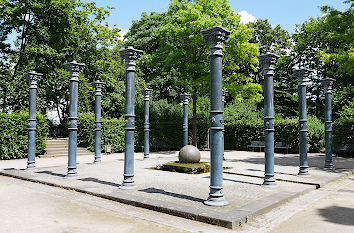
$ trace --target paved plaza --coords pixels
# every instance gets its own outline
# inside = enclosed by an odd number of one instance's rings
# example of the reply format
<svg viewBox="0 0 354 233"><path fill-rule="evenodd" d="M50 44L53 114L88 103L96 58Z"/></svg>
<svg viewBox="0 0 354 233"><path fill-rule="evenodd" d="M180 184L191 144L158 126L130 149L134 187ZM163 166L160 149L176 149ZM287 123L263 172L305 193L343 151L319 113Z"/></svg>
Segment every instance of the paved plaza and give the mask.
<svg viewBox="0 0 354 233"><path fill-rule="evenodd" d="M150 159L143 160L143 153L135 153L135 175L136 189L128 190L120 190L119 186L123 180L124 154L120 153L108 155L102 155L102 164L92 164L94 156L78 156L78 178L66 178L67 166L67 157L45 158L40 158L36 160L37 169L33 172L25 171L26 161L22 160L1 161L0 166L3 175L64 188L114 201L164 213L228 228L235 229L247 221L252 219L303 194L324 186L329 183L352 174L354 170L354 159L346 158L334 158L336 171L331 172L323 170L324 156L317 154L309 154L310 176L297 176L299 159L297 154L275 154L275 169L277 181L277 186L262 186L264 169L264 153L235 151L226 151L224 166L228 168L224 170L223 179L225 198L230 204L223 207L213 207L204 205L203 201L208 197L210 173L193 175L163 171L153 169L156 165L171 161L177 161L179 152L168 152L152 153ZM209 161L209 151L202 151L202 161Z"/></svg>

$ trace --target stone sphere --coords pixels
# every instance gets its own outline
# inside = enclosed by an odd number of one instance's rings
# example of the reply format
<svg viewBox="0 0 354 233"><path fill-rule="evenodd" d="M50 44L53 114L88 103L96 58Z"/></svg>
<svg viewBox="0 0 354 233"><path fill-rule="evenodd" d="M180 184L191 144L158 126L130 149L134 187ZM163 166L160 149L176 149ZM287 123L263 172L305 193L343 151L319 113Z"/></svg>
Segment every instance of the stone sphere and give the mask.
<svg viewBox="0 0 354 233"><path fill-rule="evenodd" d="M195 146L189 145L185 145L179 152L179 162L184 163L199 163L200 161L201 155L199 150Z"/></svg>

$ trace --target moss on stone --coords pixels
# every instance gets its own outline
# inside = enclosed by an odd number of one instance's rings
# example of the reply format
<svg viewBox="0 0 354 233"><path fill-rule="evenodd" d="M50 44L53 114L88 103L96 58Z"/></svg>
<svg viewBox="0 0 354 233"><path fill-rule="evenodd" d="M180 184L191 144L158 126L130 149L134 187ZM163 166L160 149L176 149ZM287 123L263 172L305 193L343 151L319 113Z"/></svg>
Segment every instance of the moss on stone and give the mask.
<svg viewBox="0 0 354 233"><path fill-rule="evenodd" d="M181 163L177 161L172 161L164 164L160 165L157 166L156 169L161 170L175 172L193 174L197 174L206 173L210 171L210 166L207 162L191 163Z"/></svg>

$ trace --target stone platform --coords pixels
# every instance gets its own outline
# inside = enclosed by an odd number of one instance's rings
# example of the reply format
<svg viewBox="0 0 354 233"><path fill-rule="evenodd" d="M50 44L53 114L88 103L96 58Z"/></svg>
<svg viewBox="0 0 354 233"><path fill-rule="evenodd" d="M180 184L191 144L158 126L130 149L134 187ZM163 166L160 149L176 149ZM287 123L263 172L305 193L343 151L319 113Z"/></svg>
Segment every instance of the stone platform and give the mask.
<svg viewBox="0 0 354 233"><path fill-rule="evenodd" d="M119 186L123 179L123 172L124 162L122 153L102 156L102 164L94 165L89 162L94 157L84 156L78 156L78 178L65 178L66 172L66 160L58 159L51 161L47 158L46 162L37 159L38 168L33 173L19 168L18 164L11 169L11 161L1 163L1 174L17 178L72 190L108 199L173 215L234 229L241 223L248 219L265 212L297 196L314 189L319 188L327 183L353 173L354 169L354 159L334 158L337 170L331 172L322 170L325 158L321 155L309 154L310 176L304 177L296 175L298 171L298 155L289 155L276 154L275 165L277 185L269 187L263 186L264 160L264 153L233 151L226 151L224 166L231 168L224 171L224 188L225 198L231 204L223 207L213 207L204 205L203 201L208 197L210 173L198 174L185 174L151 169L157 165L176 160L179 152L152 153L150 159L144 161L141 153L136 153L135 168L135 175L136 189L130 190L120 190ZM209 152L202 151L202 161L209 162ZM26 166L24 159L22 168Z"/></svg>

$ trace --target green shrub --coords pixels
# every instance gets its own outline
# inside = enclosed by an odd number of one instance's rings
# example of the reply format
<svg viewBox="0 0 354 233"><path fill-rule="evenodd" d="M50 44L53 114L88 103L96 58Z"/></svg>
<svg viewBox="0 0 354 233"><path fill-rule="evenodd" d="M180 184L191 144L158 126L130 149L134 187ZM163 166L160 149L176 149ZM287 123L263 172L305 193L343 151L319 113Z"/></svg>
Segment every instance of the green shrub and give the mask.
<svg viewBox="0 0 354 233"><path fill-rule="evenodd" d="M102 123L101 150L103 150L105 145L111 145L111 150L114 154L114 152L120 152L124 150L124 118L115 119L117 118L108 119L102 118ZM94 115L90 114L86 114L81 113L79 114L78 129L78 145L88 148L90 151L94 151L95 141L94 136L95 120Z"/></svg>
<svg viewBox="0 0 354 233"><path fill-rule="evenodd" d="M333 143L336 144L354 144L354 118L350 118L352 119L342 119L336 120L333 124Z"/></svg>
<svg viewBox="0 0 354 233"><path fill-rule="evenodd" d="M247 145L251 145L251 141L264 141L264 125L263 120L241 120L237 121L225 123L225 149L234 150L247 150ZM288 142L292 144L291 151L295 153L298 152L299 144L298 119L275 119L275 142ZM323 147L324 135L324 127L320 120L315 117L308 117L308 148L310 152L318 152Z"/></svg>
<svg viewBox="0 0 354 233"><path fill-rule="evenodd" d="M324 136L325 138L325 132L324 123L320 120L314 116L309 116L308 119L308 140L309 152L319 152L325 145L325 141Z"/></svg>
<svg viewBox="0 0 354 233"><path fill-rule="evenodd" d="M182 129L183 123L183 106L179 104L172 104L167 102L167 100L150 101L150 142L165 142L170 150L180 150L183 145L183 133ZM198 101L197 118L197 144L199 148L204 147L207 139L208 125L208 120L209 112L204 110L209 107L205 98L200 98ZM143 143L144 139L144 108L143 103L138 103L136 109L136 122L135 141L138 142ZM192 132L192 113L191 102L189 105L189 115L188 126L189 144L191 144Z"/></svg>
<svg viewBox="0 0 354 233"><path fill-rule="evenodd" d="M28 154L28 120L29 116L28 113L21 112L19 113L11 113L13 114L0 113L0 159L17 159L26 158ZM37 119L36 144L36 154L43 154L46 146L44 142L47 136L48 125L46 120L44 116L40 114L37 114L36 119Z"/></svg>

